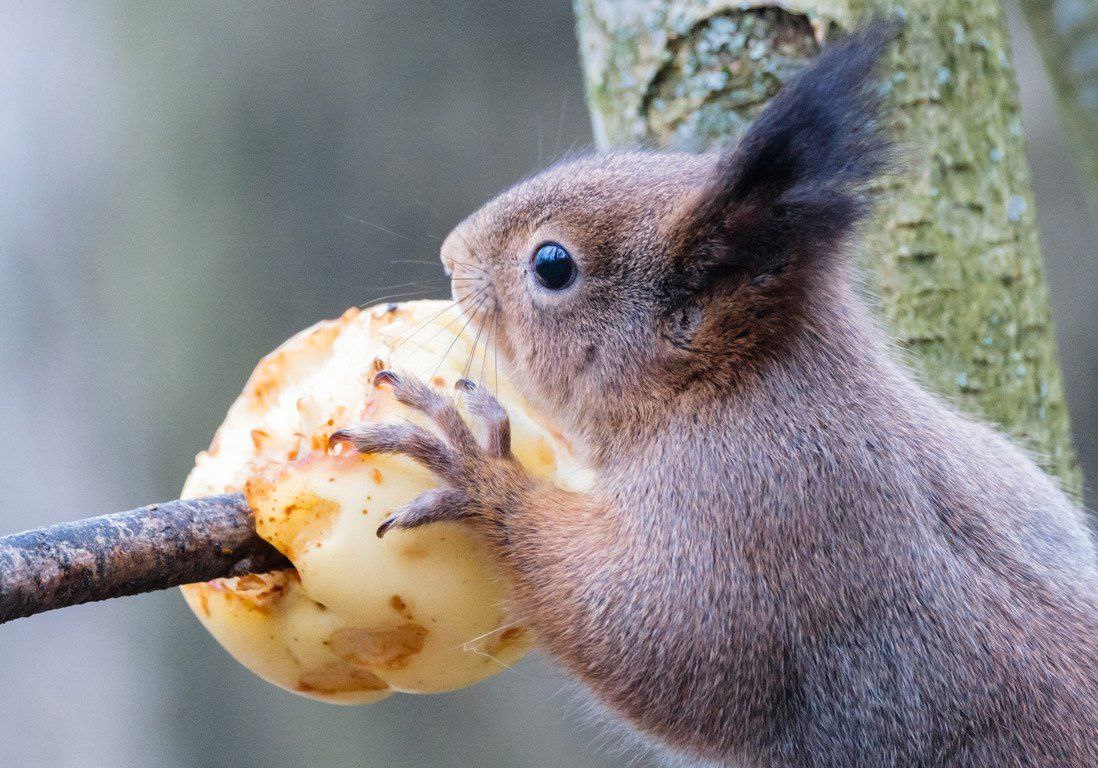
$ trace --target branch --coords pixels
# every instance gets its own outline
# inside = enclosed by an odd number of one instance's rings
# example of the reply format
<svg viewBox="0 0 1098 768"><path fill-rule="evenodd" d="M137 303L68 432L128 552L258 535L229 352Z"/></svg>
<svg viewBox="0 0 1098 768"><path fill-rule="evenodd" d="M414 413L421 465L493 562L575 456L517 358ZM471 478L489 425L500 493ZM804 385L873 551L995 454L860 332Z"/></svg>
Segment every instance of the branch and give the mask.
<svg viewBox="0 0 1098 768"><path fill-rule="evenodd" d="M125 512L61 524L0 538L0 623L71 605L142 593L211 579L293 567L285 557L256 534L252 513L241 494L229 494L150 505Z"/></svg>

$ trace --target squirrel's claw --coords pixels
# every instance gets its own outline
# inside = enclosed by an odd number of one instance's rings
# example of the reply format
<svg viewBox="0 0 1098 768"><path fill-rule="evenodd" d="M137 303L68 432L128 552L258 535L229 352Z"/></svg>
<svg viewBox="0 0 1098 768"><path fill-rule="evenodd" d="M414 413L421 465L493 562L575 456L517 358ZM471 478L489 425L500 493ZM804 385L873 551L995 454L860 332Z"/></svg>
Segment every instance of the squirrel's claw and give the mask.
<svg viewBox="0 0 1098 768"><path fill-rule="evenodd" d="M455 449L462 452L470 451L478 447L475 438L454 404L452 399L415 377L399 375L389 370L384 370L375 374L374 385L389 384L397 401L423 413L439 426L446 438Z"/></svg>
<svg viewBox="0 0 1098 768"><path fill-rule="evenodd" d="M403 454L423 465L445 482L446 486L426 491L396 511L378 527L377 534L381 538L392 528L410 528L433 522L481 516L492 517L491 511L501 507L499 500L509 498L502 486L514 479L517 465L512 456L509 418L501 403L485 388L467 379L460 379L455 386L467 396L468 411L486 424L486 447L480 446L451 397L413 377L405 377L384 369L375 376L375 385L389 385L398 401L427 415L439 428L441 436L430 429L411 422L358 425L338 430L330 438L331 443L344 443L363 453Z"/></svg>
<svg viewBox="0 0 1098 768"><path fill-rule="evenodd" d="M380 539L392 528L412 528L422 525L442 521L463 519L472 515L469 506L469 501L465 493L455 488L446 488L428 489L410 502L394 511L377 529L377 535Z"/></svg>
<svg viewBox="0 0 1098 768"><path fill-rule="evenodd" d="M460 457L452 448L428 429L409 422L390 424L363 424L338 430L330 437L330 443L342 442L348 444L356 451L375 454L403 454L422 464L436 475L450 482L458 481L462 476Z"/></svg>
<svg viewBox="0 0 1098 768"><path fill-rule="evenodd" d="M511 438L509 416L499 400L485 388L466 378L456 381L455 388L466 393L469 410L484 422L487 428L487 450L490 455L501 458L511 458Z"/></svg>

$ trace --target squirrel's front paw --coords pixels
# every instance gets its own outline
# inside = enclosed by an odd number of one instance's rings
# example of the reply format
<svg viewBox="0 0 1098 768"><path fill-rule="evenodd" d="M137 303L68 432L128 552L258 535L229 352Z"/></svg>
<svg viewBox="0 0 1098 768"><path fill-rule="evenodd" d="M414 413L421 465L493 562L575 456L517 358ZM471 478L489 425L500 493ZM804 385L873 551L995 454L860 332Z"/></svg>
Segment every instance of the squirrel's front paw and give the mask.
<svg viewBox="0 0 1098 768"><path fill-rule="evenodd" d="M397 400L407 406L423 412L437 424L444 437L440 437L430 430L409 422L394 424L365 424L339 430L331 436L331 443L343 442L364 453L402 453L422 464L445 482L443 487L424 492L392 514L377 530L379 538L393 527L409 528L432 522L477 517L498 522L509 506L516 504L529 480L525 471L511 455L509 418L499 401L484 388L467 379L460 379L455 386L468 394L468 410L485 422L487 429L486 446L480 445L456 407L452 399L417 379L398 375L386 370L375 375L374 385L390 384Z"/></svg>

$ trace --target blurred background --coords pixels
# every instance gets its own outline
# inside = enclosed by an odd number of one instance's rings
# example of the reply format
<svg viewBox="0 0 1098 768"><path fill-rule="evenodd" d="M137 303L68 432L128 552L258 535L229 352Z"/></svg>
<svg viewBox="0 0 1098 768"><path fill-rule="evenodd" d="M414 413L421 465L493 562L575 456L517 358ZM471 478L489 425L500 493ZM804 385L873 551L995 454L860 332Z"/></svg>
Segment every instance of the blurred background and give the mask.
<svg viewBox="0 0 1098 768"><path fill-rule="evenodd" d="M2 0L0 4L0 499L0 531L7 532L172 498L259 357L301 327L380 297L445 296L436 249L449 228L493 194L590 139L569 2L489 1L330 3L110 2L30 3ZM0 627L0 764L25 767L224 766L255 767L607 766L627 763L614 740L580 714L570 684L536 659L464 692L432 697L396 696L371 707L349 709L314 703L266 685L229 659L172 591L42 615ZM1044 248L1078 451L1089 477L1098 478L1098 239L1063 144L1052 97L1031 40L1011 6L1011 20Z"/></svg>

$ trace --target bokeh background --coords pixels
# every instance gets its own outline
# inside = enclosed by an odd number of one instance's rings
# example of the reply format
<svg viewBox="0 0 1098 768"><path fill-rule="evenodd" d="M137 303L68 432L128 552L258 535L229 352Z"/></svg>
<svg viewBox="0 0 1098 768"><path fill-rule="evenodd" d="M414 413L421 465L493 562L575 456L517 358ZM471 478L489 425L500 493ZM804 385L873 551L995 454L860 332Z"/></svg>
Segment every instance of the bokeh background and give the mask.
<svg viewBox="0 0 1098 768"><path fill-rule="evenodd" d="M62 3L1 0L0 25L0 531L8 532L173 497L258 358L290 334L314 321L384 296L444 296L446 287L435 261L440 240L452 225L496 192L590 139L570 10L566 0L332 3L112 2L108 0ZM395 697L369 708L345 709L309 702L254 679L208 637L174 591L43 615L0 627L0 766L328 767L535 766L542 768L622 765L633 755L580 714L568 682L536 659L469 690L435 697ZM1098 478L1098 232L1085 207L1035 48L1010 8L1042 234L1078 450L1090 478Z"/></svg>

